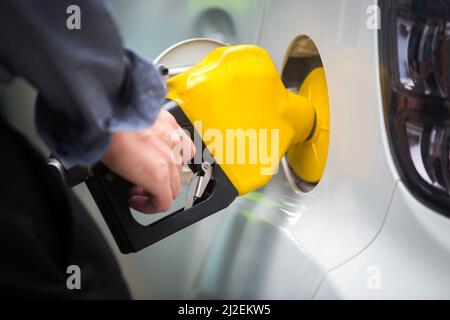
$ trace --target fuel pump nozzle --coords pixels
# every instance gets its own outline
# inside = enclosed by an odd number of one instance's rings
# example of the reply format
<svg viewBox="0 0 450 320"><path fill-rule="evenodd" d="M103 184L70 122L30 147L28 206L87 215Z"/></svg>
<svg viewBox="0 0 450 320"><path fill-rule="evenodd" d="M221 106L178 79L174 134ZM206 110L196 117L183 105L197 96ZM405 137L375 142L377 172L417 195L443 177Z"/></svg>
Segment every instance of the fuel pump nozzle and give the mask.
<svg viewBox="0 0 450 320"><path fill-rule="evenodd" d="M201 147L197 147L196 161L190 162L189 167L194 173L184 207L147 226L140 225L132 216L128 204L128 194L131 184L113 173L104 166L100 164L88 171L89 175L85 181L112 233L122 253L136 252L190 225L229 206L236 197L243 195L265 185L276 171L278 164L291 146L303 143L313 137L317 123L315 107L307 97L297 95L286 90L268 53L262 48L251 45L239 45L218 48L209 53L201 62L169 79L167 83L168 93L165 108L174 116L181 127L187 129L194 139L201 142ZM264 147L270 158L275 160L276 165L268 171L266 159L256 157L251 161L229 161L229 154L243 153L243 159L249 159L252 146L237 147L233 140L226 137L231 130L251 134L255 132L257 137L261 137L260 132L274 132L260 146ZM218 133L223 136L221 148L206 138L208 131Z"/></svg>

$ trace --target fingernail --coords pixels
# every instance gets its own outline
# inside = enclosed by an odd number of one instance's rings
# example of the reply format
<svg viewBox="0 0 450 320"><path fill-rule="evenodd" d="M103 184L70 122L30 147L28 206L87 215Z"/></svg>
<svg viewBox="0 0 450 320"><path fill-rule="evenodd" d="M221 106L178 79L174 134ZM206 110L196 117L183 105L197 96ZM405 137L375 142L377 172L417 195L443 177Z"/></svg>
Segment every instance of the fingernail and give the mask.
<svg viewBox="0 0 450 320"><path fill-rule="evenodd" d="M175 143L181 142L181 138L179 134L176 132L172 132L171 136L170 137L171 141Z"/></svg>

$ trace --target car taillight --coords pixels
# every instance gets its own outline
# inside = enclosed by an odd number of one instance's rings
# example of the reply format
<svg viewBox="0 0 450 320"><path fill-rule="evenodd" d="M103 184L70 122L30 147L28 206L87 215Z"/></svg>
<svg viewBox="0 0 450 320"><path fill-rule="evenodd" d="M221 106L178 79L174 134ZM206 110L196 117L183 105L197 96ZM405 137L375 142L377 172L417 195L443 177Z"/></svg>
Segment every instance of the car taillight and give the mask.
<svg viewBox="0 0 450 320"><path fill-rule="evenodd" d="M402 179L413 194L426 204L450 217L450 47L450 0L393 0L387 1L381 0L382 24L379 41L380 51L382 85L384 101L385 116L394 158Z"/></svg>

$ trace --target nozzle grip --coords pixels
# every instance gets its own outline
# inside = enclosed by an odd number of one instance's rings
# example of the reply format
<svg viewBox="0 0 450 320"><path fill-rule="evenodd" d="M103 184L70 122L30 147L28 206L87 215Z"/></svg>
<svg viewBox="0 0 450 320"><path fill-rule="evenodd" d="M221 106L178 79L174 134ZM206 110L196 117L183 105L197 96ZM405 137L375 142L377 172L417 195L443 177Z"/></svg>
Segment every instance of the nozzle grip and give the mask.
<svg viewBox="0 0 450 320"><path fill-rule="evenodd" d="M113 173L103 165L99 165L95 170L94 175L87 180L86 183L119 248L122 253L127 253L136 252L171 235L176 232L197 222L227 207L238 196L237 192L219 166L214 166L214 185L203 200L186 210L180 209L166 216L147 226L142 225L135 220L131 213L128 202L128 192L132 185L128 182Z"/></svg>
<svg viewBox="0 0 450 320"><path fill-rule="evenodd" d="M186 210L180 209L162 218L147 226L138 223L132 215L128 202L129 190L133 185L114 173L102 164L98 164L92 170L93 174L85 181L118 246L122 253L136 252L152 244L169 236L178 231L227 207L239 194L219 165L213 163L212 180L203 197L197 201L192 207ZM174 116L181 127L189 130L194 139L201 139L184 113L176 103L170 101L163 107ZM201 154L204 158L213 159L203 143L201 148L197 149L197 153ZM200 164L190 164L191 169L195 171Z"/></svg>

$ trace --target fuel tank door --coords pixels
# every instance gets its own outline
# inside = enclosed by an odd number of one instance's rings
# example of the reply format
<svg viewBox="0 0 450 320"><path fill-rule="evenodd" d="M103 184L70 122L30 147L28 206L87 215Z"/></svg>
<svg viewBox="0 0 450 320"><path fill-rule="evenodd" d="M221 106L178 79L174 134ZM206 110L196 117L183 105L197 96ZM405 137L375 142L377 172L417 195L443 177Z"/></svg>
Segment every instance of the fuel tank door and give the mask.
<svg viewBox="0 0 450 320"><path fill-rule="evenodd" d="M303 192L309 192L319 183L325 168L328 155L330 128L330 121L328 91L325 73L318 49L310 38L306 36L299 36L293 40L287 51L284 61L284 65L282 73L282 79L287 89L301 96L307 97L312 103L316 111L315 125L314 132L305 143L291 146L282 162L284 170L290 184L296 191Z"/></svg>

